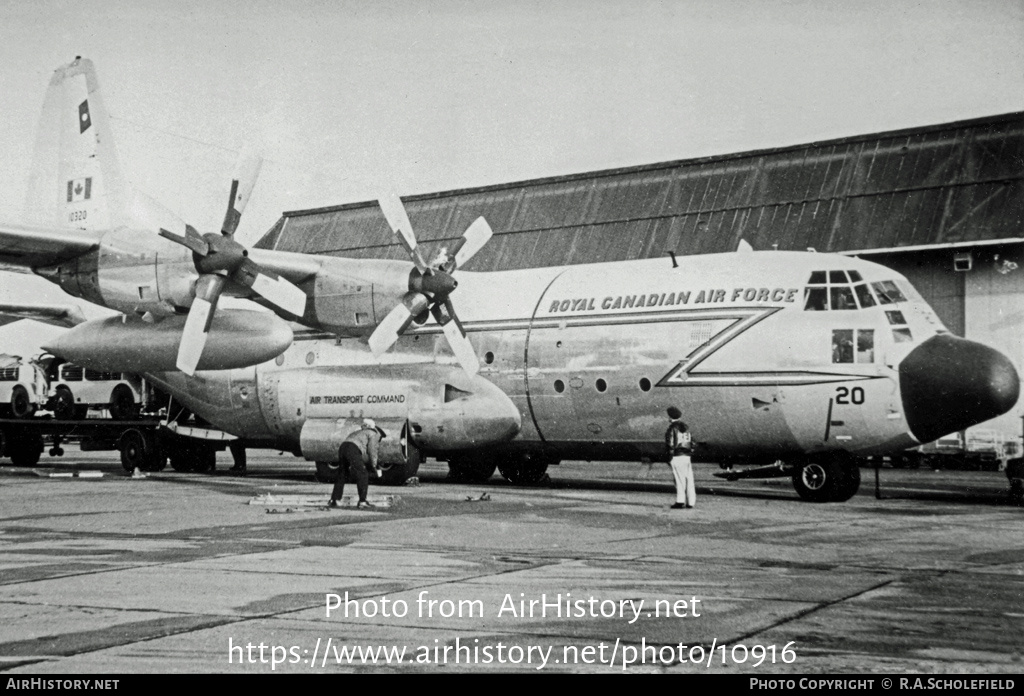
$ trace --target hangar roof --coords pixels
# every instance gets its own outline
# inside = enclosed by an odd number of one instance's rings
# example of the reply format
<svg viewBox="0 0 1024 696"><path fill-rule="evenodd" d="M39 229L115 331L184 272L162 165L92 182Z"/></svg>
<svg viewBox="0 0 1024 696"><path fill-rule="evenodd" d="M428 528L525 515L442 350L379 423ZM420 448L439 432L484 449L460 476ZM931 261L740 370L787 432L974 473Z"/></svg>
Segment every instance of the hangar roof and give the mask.
<svg viewBox="0 0 1024 696"><path fill-rule="evenodd" d="M404 199L417 236L426 251L453 243L476 217L484 214L496 235L466 267L471 270L491 270L656 257L671 250L683 255L731 251L745 238L754 248L862 252L1024 240L1024 111L972 120L784 147L413 196ZM256 246L283 250L354 257L408 258L394 238L375 200L312 210L287 212Z"/></svg>

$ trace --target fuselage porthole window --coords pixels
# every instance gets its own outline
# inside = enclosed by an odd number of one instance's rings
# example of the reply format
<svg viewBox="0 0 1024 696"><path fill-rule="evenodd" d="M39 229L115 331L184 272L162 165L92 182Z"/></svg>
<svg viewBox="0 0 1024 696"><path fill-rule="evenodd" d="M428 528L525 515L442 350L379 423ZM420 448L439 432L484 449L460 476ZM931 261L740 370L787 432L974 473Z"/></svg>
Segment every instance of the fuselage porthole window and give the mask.
<svg viewBox="0 0 1024 696"><path fill-rule="evenodd" d="M563 380L555 380L554 384L554 388L556 393L560 393L564 392L565 386Z"/></svg>
<svg viewBox="0 0 1024 696"><path fill-rule="evenodd" d="M484 355L485 363L489 365L493 364L495 356L493 352L489 351Z"/></svg>
<svg viewBox="0 0 1024 696"><path fill-rule="evenodd" d="M595 384L597 391L602 393L607 390L607 384L605 380L601 378L597 379Z"/></svg>
<svg viewBox="0 0 1024 696"><path fill-rule="evenodd" d="M645 377L640 379L639 384L641 391L646 392L650 391L652 386L651 381Z"/></svg>

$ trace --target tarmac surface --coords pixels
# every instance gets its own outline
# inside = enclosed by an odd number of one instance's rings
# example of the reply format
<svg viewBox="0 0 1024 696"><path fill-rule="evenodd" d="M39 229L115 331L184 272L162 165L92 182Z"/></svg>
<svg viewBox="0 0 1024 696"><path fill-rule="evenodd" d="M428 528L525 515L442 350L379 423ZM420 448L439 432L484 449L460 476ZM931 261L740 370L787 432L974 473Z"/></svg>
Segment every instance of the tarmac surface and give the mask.
<svg viewBox="0 0 1024 696"><path fill-rule="evenodd" d="M359 672L720 672L768 675L800 673L1019 673L1024 665L1024 510L1008 503L1006 478L999 472L880 471L882 500L875 497L874 472L865 468L860 494L845 504L812 504L800 502L787 479L727 482L712 477L714 465L697 465L698 503L694 510L673 510L672 474L665 465L572 462L550 470L551 483L531 488L508 485L497 475L484 485L446 483L446 464L425 463L418 486L370 488L379 510L326 509L329 486L313 482L311 464L286 454L250 452L248 476L232 476L227 453L218 454L219 471L211 475L159 472L142 479L125 476L115 453L81 453L71 448L65 458L46 458L34 469L0 468L0 669L9 674ZM51 475L100 471L101 477Z"/></svg>

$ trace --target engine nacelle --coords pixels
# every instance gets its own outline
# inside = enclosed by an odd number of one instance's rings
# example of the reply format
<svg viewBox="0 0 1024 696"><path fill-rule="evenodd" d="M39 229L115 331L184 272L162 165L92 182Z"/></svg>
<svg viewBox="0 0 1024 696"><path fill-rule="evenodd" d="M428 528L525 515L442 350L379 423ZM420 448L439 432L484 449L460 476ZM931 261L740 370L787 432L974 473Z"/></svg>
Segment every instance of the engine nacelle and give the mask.
<svg viewBox="0 0 1024 696"><path fill-rule="evenodd" d="M414 267L410 262L334 258L324 260L314 280L301 286L310 297L301 323L316 326L340 335L358 336L370 333L410 289L410 277Z"/></svg>
<svg viewBox="0 0 1024 696"><path fill-rule="evenodd" d="M354 368L335 367L291 373L305 376L304 409L299 437L303 457L316 461L337 461L341 441L359 427L363 418L371 418L387 433L381 455L401 459L410 455L406 442L421 450L434 452L470 449L507 442L520 431L521 415L508 396L487 380L477 375L471 377L458 367L422 364L417 366L385 366ZM281 433L285 434L296 413L303 409L303 403L282 400L278 402Z"/></svg>
<svg viewBox="0 0 1024 696"><path fill-rule="evenodd" d="M362 428L362 418L340 418L338 419L308 419L303 425L300 436L300 447L304 457L309 460L325 462L338 462L340 446L348 436ZM378 460L381 465L400 464L405 465L417 457L408 440L408 424L406 420L392 419L375 420L375 425L385 433L378 450Z"/></svg>

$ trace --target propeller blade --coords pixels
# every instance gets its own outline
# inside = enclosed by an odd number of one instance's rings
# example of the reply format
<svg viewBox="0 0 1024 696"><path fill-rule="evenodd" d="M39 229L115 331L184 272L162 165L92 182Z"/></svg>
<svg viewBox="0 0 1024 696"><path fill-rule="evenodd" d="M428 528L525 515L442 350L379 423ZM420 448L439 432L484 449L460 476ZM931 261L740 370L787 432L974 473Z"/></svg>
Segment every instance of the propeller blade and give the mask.
<svg viewBox="0 0 1024 696"><path fill-rule="evenodd" d="M233 236L237 228L242 214L246 206L256 182L263 162L262 157L250 151L243 151L238 160L232 182L230 195L224 220L222 224L222 234L226 236Z"/></svg>
<svg viewBox="0 0 1024 696"><path fill-rule="evenodd" d="M411 323L414 316L404 304L398 303L378 325L368 340L370 350L375 357L379 357L390 349L398 339L400 335Z"/></svg>
<svg viewBox="0 0 1024 696"><path fill-rule="evenodd" d="M176 361L177 368L189 376L194 375L206 343L210 326L212 322L218 300L226 279L217 275L204 275L199 278L196 285L196 295L186 320Z"/></svg>
<svg viewBox="0 0 1024 696"><path fill-rule="evenodd" d="M489 225L483 217L478 217L466 231L451 253L454 259L454 264L448 272L451 272L458 268L462 268L489 240L493 234Z"/></svg>
<svg viewBox="0 0 1024 696"><path fill-rule="evenodd" d="M412 226L403 203L397 194L391 192L382 197L378 201L382 211L394 233L399 236L400 241L406 249L420 273L427 273L431 270L425 262L418 247Z"/></svg>
<svg viewBox="0 0 1024 696"><path fill-rule="evenodd" d="M456 358L465 371L471 376L475 375L479 370L480 366L479 361L463 327L456 314L450 300L445 300L443 312L440 305L435 305L432 309L435 318L441 326L444 334Z"/></svg>
<svg viewBox="0 0 1024 696"><path fill-rule="evenodd" d="M283 277L273 277L261 271L256 276L251 286L254 291L268 301L289 313L299 317L304 315L307 299L305 292Z"/></svg>
<svg viewBox="0 0 1024 696"><path fill-rule="evenodd" d="M163 228L159 230L159 235L188 248L201 256L205 256L209 253L210 249L209 245L203 237L191 226L185 225L185 236L178 235Z"/></svg>
<svg viewBox="0 0 1024 696"><path fill-rule="evenodd" d="M445 336L455 356L462 367L470 376L474 375L479 371L480 363L470 342L459 324L454 320L442 326Z"/></svg>
<svg viewBox="0 0 1024 696"><path fill-rule="evenodd" d="M369 346L374 356L378 357L389 350L417 316L426 310L428 306L428 300L424 295L417 293L408 293L403 298L402 302L395 306L380 323L368 339Z"/></svg>

